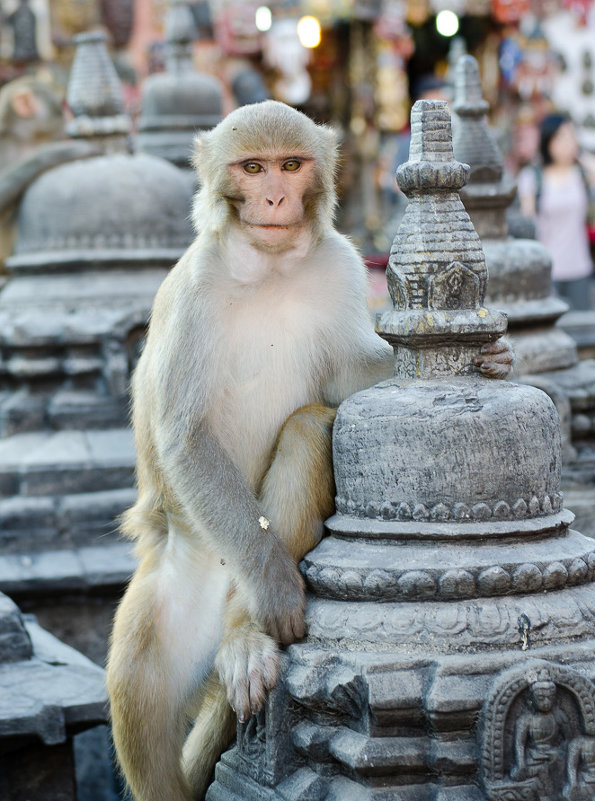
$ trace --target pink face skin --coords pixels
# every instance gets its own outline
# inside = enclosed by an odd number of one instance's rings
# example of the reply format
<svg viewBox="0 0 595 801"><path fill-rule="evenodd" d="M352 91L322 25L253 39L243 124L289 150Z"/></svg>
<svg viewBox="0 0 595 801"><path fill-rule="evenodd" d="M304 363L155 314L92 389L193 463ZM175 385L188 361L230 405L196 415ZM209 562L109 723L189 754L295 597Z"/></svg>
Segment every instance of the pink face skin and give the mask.
<svg viewBox="0 0 595 801"><path fill-rule="evenodd" d="M303 200L305 192L313 183L315 163L311 158L289 155L279 158L277 154L269 159L266 155L229 165L236 196L233 201L238 210L240 223L257 249L273 253L279 253L291 249L308 224Z"/></svg>
<svg viewBox="0 0 595 801"><path fill-rule="evenodd" d="M560 166L569 166L575 163L579 152L579 149L573 124L572 122L566 122L561 125L556 133L551 139L549 145L549 152L554 164Z"/></svg>

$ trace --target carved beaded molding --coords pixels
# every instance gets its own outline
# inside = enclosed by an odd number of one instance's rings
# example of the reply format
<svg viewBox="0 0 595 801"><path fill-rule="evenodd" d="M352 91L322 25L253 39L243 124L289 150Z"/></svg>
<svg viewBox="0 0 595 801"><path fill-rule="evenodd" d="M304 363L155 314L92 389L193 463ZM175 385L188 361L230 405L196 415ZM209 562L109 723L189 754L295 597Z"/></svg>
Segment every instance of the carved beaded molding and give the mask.
<svg viewBox="0 0 595 801"><path fill-rule="evenodd" d="M538 564L527 562L505 568L500 565L474 568L459 568L399 571L375 569L368 571L351 568L347 570L302 562L302 571L310 588L317 596L340 600L400 600L447 600L522 594L556 590L591 582L595 575L595 549L577 557Z"/></svg>
<svg viewBox="0 0 595 801"><path fill-rule="evenodd" d="M549 515L562 509L563 497L561 493L552 493L539 499L535 496L527 499L520 498L512 505L501 499L491 505L482 501L471 506L464 503L456 503L450 507L440 502L431 507L419 503L393 502L386 501L381 503L371 501L366 506L358 505L352 500L347 500L341 497L336 498L337 513L370 519L405 521L411 520L439 522L452 521L456 522L496 520L500 521L515 520L544 515Z"/></svg>

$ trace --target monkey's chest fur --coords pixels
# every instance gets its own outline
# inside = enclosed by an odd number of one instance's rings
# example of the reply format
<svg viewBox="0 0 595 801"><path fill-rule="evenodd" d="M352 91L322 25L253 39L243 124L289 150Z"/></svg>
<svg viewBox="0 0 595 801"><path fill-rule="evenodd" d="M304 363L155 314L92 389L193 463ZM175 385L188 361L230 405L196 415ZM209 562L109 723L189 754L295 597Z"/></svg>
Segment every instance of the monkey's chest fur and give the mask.
<svg viewBox="0 0 595 801"><path fill-rule="evenodd" d="M270 461L270 454L278 432L286 418L296 409L305 404L322 401L330 366L326 346L328 334L328 307L323 310L321 301L303 281L276 275L275 278L256 287L249 286L226 296L221 306L216 358L218 365L209 417L214 431L222 444L253 488L257 487Z"/></svg>

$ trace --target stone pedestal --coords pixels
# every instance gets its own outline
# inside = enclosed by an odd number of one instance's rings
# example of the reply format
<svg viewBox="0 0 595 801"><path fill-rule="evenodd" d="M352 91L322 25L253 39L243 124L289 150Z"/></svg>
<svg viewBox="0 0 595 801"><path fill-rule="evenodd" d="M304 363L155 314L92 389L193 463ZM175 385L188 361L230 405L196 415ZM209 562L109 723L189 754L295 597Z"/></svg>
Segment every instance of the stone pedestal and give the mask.
<svg viewBox="0 0 595 801"><path fill-rule="evenodd" d="M561 445L557 412L549 397L534 387L484 379L472 365L479 345L498 337L506 327L505 316L482 305L487 276L481 246L457 193L467 179L468 167L453 160L448 109L442 101L419 101L413 108L410 161L398 170L398 182L410 201L392 250L386 275L395 309L380 316L376 330L395 348L395 378L351 397L338 408L333 445L338 510L326 523L328 536L301 563L310 593L307 611L308 639L288 648L286 669L263 714L239 728L237 745L221 758L207 801L497 801L553 801L593 797L595 744L592 715L595 704L595 547L592 541L569 528L574 516L563 508L560 491Z"/></svg>

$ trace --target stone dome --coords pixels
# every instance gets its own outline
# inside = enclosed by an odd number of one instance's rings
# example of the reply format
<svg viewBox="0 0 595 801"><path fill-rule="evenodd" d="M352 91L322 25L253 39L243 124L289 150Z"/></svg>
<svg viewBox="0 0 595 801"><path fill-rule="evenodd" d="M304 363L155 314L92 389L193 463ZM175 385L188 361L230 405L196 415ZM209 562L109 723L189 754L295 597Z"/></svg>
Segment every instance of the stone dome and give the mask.
<svg viewBox="0 0 595 801"><path fill-rule="evenodd" d="M342 531L362 531L373 522L386 535L398 537L400 533L450 536L501 535L534 525L536 531L569 523L561 508L560 479L561 469L559 421L554 405L546 395L533 387L470 378L438 382L427 380L405 384L394 379L354 395L340 406L334 429L334 459L337 494L337 517ZM471 438L473 450L465 446Z"/></svg>
<svg viewBox="0 0 595 801"><path fill-rule="evenodd" d="M192 141L197 130L212 128L222 120L222 92L221 85L217 79L209 75L188 70L177 74L172 72L157 73L148 77L144 83L141 104L141 113L138 126L137 144L139 149L167 159L179 166L188 166L192 150Z"/></svg>
<svg viewBox="0 0 595 801"><path fill-rule="evenodd" d="M67 268L119 266L132 263L144 266L172 266L192 239L192 230L189 215L191 203L191 190L183 174L168 162L147 154L116 153L63 164L41 175L25 193L19 210L17 239L13 257L6 262L11 271L29 271Z"/></svg>

